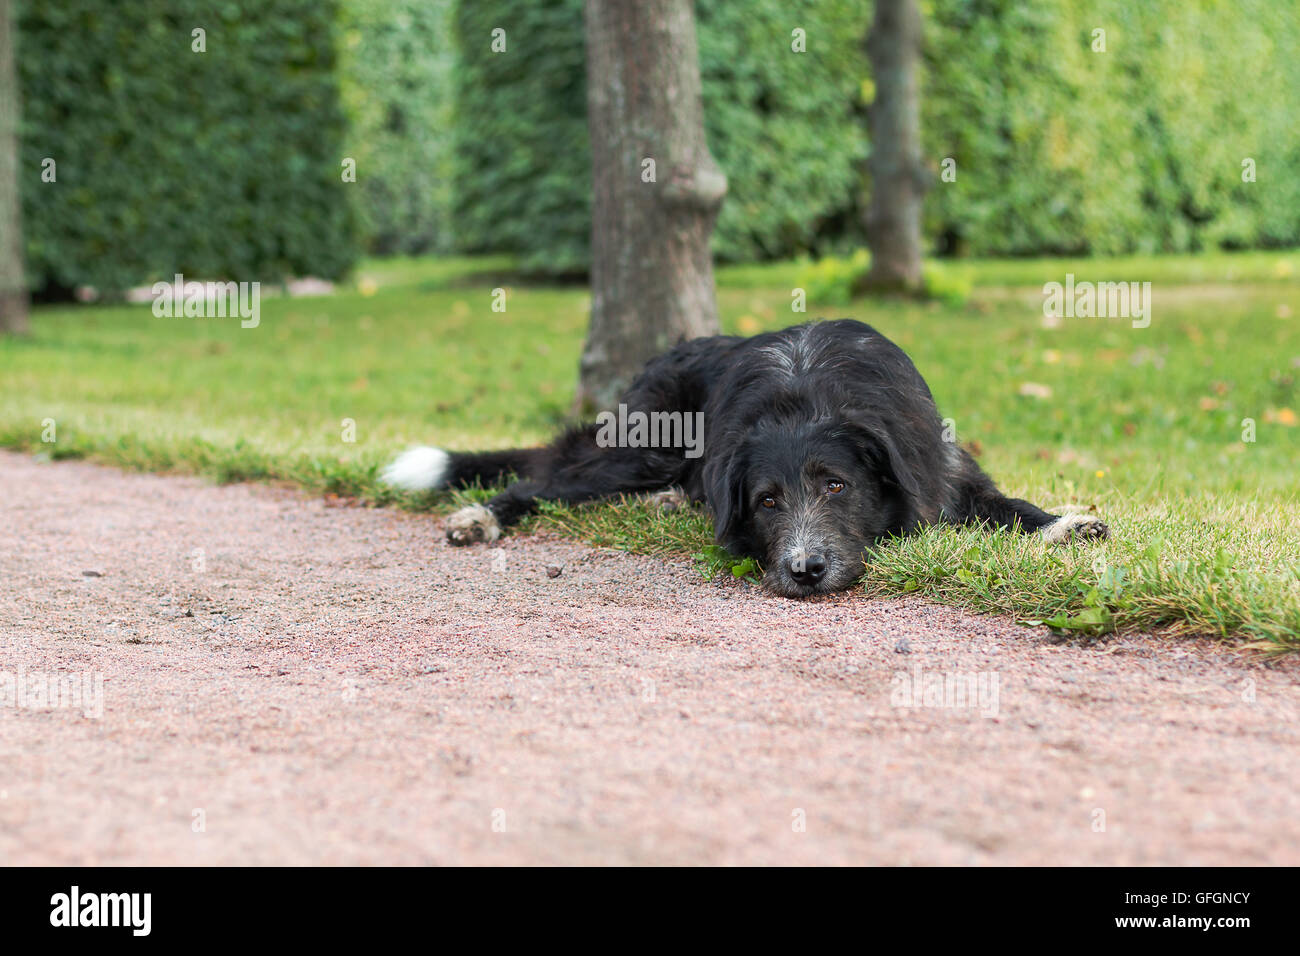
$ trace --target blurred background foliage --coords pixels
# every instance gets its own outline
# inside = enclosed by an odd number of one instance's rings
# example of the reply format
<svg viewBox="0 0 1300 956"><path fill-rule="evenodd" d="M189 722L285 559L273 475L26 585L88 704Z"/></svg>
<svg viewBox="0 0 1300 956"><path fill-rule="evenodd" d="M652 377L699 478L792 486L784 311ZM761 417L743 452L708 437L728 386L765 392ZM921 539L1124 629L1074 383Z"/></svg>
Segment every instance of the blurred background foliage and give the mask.
<svg viewBox="0 0 1300 956"><path fill-rule="evenodd" d="M24 169L57 159L58 186L25 177L24 209L31 280L37 289L123 288L180 271L193 276L270 279L295 273L337 277L362 253L507 252L534 273L581 274L587 263L590 196L581 0L63 0L59 4L24 0L20 22ZM1299 168L1300 10L1274 0L1034 0L927 0L923 138L935 177L926 207L926 236L936 253L948 255L1090 255L1300 245L1300 180L1284 171ZM860 244L867 144L864 111L873 89L862 48L871 1L696 0L709 144L731 181L713 244L720 261L743 262L848 252ZM194 26L207 29L207 53L189 52ZM357 183L341 182L341 158L357 159ZM943 158L956 160L956 181L938 180ZM506 30L506 54L492 52L492 30ZM793 29L806 31L807 53L791 51ZM1254 160L1258 182L1242 182L1242 161ZM1105 29L1105 52L1094 52L1094 29Z"/></svg>
<svg viewBox="0 0 1300 956"><path fill-rule="evenodd" d="M19 9L19 70L23 101L21 153L24 223L30 286L47 292L84 285L117 290L178 272L195 277L261 279L296 274L339 276L349 269L359 253L354 206L341 191L340 164L347 127L339 96L338 4L332 0L132 0L26 0ZM45 182L38 174L46 157L54 160L55 182ZM206 53L192 52L195 28L205 29Z"/></svg>
<svg viewBox="0 0 1300 956"><path fill-rule="evenodd" d="M830 0L802 5L796 15L785 0L751 0L742 4L697 0L697 24L709 146L729 178L729 191L714 234L714 252L723 262L786 258L802 252L821 251L855 228L853 210L865 148L864 125L856 110L866 66L860 40L865 33L870 6L860 0ZM457 216L460 249L467 252L498 251L517 253L525 269L553 273L581 272L587 265L590 218L590 161L587 143L582 0L506 0L488 4L461 3L456 24L462 62L456 124L460 165ZM489 40L493 27L508 23L509 56L492 53ZM809 53L794 54L791 34L796 25L807 32Z"/></svg>
<svg viewBox="0 0 1300 956"><path fill-rule="evenodd" d="M1300 241L1300 181L1288 171L1300 165L1300 126L1295 121L1300 92L1300 6L1268 0L1148 0L1140 4L1124 0L933 0L923 3L927 34L923 137L929 156L957 159L957 182L936 184L927 202L926 229L941 253L988 255L1104 254L1198 251L1202 249L1293 246ZM1257 182L1242 182L1242 161L1255 161ZM1105 52L1093 52L1094 29L1104 29Z"/></svg>
<svg viewBox="0 0 1300 956"><path fill-rule="evenodd" d="M346 140L347 153L358 163L359 214L368 252L376 255L445 253L452 248L453 149L450 131L453 117L455 48L449 37L453 0L370 0L342 3L343 27L341 54L342 90L350 127Z"/></svg>

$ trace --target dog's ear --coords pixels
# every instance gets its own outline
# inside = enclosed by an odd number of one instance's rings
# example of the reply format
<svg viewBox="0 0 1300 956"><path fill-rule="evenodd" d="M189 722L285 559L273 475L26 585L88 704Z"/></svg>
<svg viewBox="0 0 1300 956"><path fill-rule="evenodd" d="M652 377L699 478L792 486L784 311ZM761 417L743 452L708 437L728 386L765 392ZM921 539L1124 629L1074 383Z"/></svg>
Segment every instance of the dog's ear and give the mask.
<svg viewBox="0 0 1300 956"><path fill-rule="evenodd" d="M707 503L714 517L715 539L734 553L744 554L752 550L748 522L747 480L748 456L742 446L731 454L710 459L702 474Z"/></svg>
<svg viewBox="0 0 1300 956"><path fill-rule="evenodd" d="M868 417L859 417L848 420L864 457L872 465L883 480L899 488L912 500L922 497L920 475L921 460L917 450L897 439L890 428L882 421Z"/></svg>

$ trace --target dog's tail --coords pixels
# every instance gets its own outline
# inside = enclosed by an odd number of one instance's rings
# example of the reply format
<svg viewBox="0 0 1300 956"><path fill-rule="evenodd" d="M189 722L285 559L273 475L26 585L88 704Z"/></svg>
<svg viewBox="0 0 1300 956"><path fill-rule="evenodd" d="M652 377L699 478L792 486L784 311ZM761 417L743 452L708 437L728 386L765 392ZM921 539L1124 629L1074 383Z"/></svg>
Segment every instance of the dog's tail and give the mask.
<svg viewBox="0 0 1300 956"><path fill-rule="evenodd" d="M466 486L478 482L486 486L495 484L512 474L527 478L545 449L515 449L481 452L455 452L427 446L413 448L403 453L384 469L379 479L386 484L409 491L424 491L453 486Z"/></svg>

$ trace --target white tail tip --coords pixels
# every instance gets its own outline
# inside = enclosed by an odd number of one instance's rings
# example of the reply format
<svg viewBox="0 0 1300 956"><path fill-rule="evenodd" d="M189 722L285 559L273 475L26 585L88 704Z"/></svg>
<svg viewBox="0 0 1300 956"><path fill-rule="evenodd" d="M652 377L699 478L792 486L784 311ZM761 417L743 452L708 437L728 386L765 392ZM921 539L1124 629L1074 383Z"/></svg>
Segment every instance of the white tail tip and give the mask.
<svg viewBox="0 0 1300 956"><path fill-rule="evenodd" d="M421 446L404 452L381 472L380 480L386 484L410 491L424 491L440 487L446 479L450 463L450 457L446 451L435 447Z"/></svg>

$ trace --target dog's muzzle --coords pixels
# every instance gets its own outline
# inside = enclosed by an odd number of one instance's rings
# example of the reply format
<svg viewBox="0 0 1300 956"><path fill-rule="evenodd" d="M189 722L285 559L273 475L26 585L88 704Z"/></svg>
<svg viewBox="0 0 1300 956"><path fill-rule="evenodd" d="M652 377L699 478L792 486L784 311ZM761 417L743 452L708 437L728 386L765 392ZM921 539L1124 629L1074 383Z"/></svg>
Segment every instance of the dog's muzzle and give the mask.
<svg viewBox="0 0 1300 956"><path fill-rule="evenodd" d="M790 577L796 584L807 587L812 587L818 584L826 574L827 563L824 557L818 553L810 553L800 551L787 562L787 570Z"/></svg>

